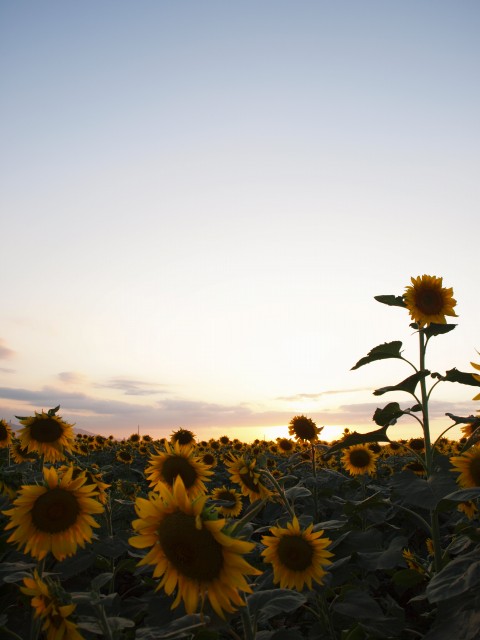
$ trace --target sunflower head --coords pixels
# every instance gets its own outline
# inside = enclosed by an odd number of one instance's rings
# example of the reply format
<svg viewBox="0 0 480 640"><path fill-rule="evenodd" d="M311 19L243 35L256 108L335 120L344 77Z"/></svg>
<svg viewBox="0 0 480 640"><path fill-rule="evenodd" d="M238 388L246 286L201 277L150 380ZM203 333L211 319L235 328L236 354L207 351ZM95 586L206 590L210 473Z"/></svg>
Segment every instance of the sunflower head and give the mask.
<svg viewBox="0 0 480 640"><path fill-rule="evenodd" d="M313 420L303 415L293 417L289 424L289 435L294 436L297 440L304 441L313 442L317 440L319 434L324 427L318 428Z"/></svg>
<svg viewBox="0 0 480 640"><path fill-rule="evenodd" d="M345 469L353 476L365 474L373 475L376 470L376 461L379 455L372 452L369 447L361 444L350 447L346 449L341 459L341 461Z"/></svg>
<svg viewBox="0 0 480 640"><path fill-rule="evenodd" d="M326 572L325 567L331 564L330 558L333 554L326 549L332 541L323 536L323 531L313 532L313 524L309 525L306 529L302 529L296 516L284 527L270 527L270 535L262 536L262 544L266 546L262 553L264 557L264 562L272 564L275 584L280 583L280 588L290 588L302 591L305 585L312 590L312 581L322 584Z"/></svg>
<svg viewBox="0 0 480 640"><path fill-rule="evenodd" d="M258 465L256 459L249 460L248 458L243 456L238 458L232 455L229 459L225 458L225 464L227 467L232 481L240 486L243 495L248 497L252 503L260 499L267 499L274 494L263 483L261 477L261 469Z"/></svg>
<svg viewBox="0 0 480 640"><path fill-rule="evenodd" d="M160 496L151 496L148 500L138 497L135 508L138 518L131 523L136 534L128 540L132 546L140 549L151 548L138 565L154 565L153 577L161 579L156 589L163 588L168 596L176 590L176 597L171 608L177 607L183 599L187 613L192 614L198 609L199 601L207 598L218 615L224 618L224 612L233 613L237 607L245 604L239 592L251 593L251 589L245 578L245 574L260 575L259 571L245 561L243 555L253 550L254 544L231 537L225 529L226 520L219 518L213 519L205 507L206 495L192 500L187 493L181 477L176 477L172 490L163 484L160 488Z"/></svg>
<svg viewBox="0 0 480 640"><path fill-rule="evenodd" d="M145 474L151 486L158 490L161 484L172 487L177 476L181 477L189 496L194 497L205 493L206 489L205 482L209 481L214 472L211 468L201 461L199 457L195 455L195 450L193 445L181 445L176 441L173 446L165 442L165 452L157 450L157 455L152 455L148 465L145 470Z"/></svg>
<svg viewBox="0 0 480 640"><path fill-rule="evenodd" d="M413 321L420 327L427 326L431 323L441 324L445 324L446 320L445 316L457 316L454 310L457 301L453 298L453 289L442 287L442 279L435 276L423 275L416 278L411 278L412 285L406 287L403 299Z"/></svg>
<svg viewBox="0 0 480 640"><path fill-rule="evenodd" d="M458 472L457 483L463 488L467 488L480 487L480 446L476 445L460 456L453 456L449 459L453 466L452 472Z"/></svg>
<svg viewBox="0 0 480 640"><path fill-rule="evenodd" d="M65 460L64 450L70 452L75 442L75 437L73 431L73 425L62 420L61 417L56 415L57 408L45 412L37 413L33 416L21 418L17 416L20 422L23 426L19 433L20 442L22 447L26 449L28 453L32 452L36 452L44 456L45 462L55 462Z"/></svg>
<svg viewBox="0 0 480 640"><path fill-rule="evenodd" d="M124 464L131 464L133 461L133 457L131 453L125 448L121 448L117 451L116 455L116 459Z"/></svg>
<svg viewBox="0 0 480 640"><path fill-rule="evenodd" d="M211 494L211 499L221 502L216 506L220 514L226 517L237 517L242 512L242 495L233 488L229 488L224 485L214 489Z"/></svg>
<svg viewBox="0 0 480 640"><path fill-rule="evenodd" d="M174 444L174 443L178 442L178 444L183 445L191 445L195 444L195 434L191 431L187 429L181 428L171 433L170 442Z"/></svg>
<svg viewBox="0 0 480 640"><path fill-rule="evenodd" d="M5 448L11 445L13 440L13 433L11 428L9 424L5 420L1 419L0 422L0 448Z"/></svg>
<svg viewBox="0 0 480 640"><path fill-rule="evenodd" d="M91 516L102 512L104 508L97 499L98 491L96 485L88 485L84 473L73 479L73 467L69 467L63 474L58 474L55 468L44 467L44 485L23 485L11 509L3 512L10 520L5 527L6 531L14 529L7 541L15 544L33 557L41 560L50 552L60 561L75 554L78 546L84 547L86 542L91 542L93 535L92 527L100 527Z"/></svg>

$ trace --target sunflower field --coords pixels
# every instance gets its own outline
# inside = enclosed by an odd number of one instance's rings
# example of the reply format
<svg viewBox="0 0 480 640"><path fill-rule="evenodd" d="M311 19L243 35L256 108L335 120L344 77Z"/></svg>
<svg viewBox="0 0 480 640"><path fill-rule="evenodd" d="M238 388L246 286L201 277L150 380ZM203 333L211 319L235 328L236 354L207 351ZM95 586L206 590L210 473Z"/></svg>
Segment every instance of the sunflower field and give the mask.
<svg viewBox="0 0 480 640"><path fill-rule="evenodd" d="M409 398L403 408L393 400L374 412L375 429L365 434L345 429L342 439L331 443L321 440L322 427L303 414L291 418L288 437L246 444L227 436L200 442L189 428L174 429L168 439L154 440L147 435L132 434L127 440L75 434L73 426L59 415L60 406L18 418L21 428L15 433L4 419L0 421L0 637L27 640L146 640L169 639L299 640L303 638L341 640L393 639L476 640L480 629L480 417L450 415L443 434L432 440L428 408L431 395L445 382L480 387L480 365L472 362L473 372L430 372L426 367L427 345L455 328L444 316L455 316L453 292L434 276L420 276L399 296L377 296L378 302L408 310L418 341L417 365L404 358L401 341L379 344L351 368L390 358L400 359L412 372L400 382L374 391L376 396L401 392ZM405 415L418 422L418 437L393 441L387 431ZM458 441L446 436L455 425L463 435Z"/></svg>

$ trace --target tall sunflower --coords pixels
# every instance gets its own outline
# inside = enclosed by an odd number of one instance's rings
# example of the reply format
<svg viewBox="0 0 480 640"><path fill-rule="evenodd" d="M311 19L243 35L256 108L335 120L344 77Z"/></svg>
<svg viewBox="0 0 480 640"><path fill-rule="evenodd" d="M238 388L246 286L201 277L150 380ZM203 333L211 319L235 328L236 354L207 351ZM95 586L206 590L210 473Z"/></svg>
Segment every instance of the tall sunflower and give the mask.
<svg viewBox="0 0 480 640"><path fill-rule="evenodd" d="M472 362L471 361L471 365L478 371L480 371L480 364ZM480 382L480 375L476 373L472 373L473 378L476 380ZM480 394L478 394L472 399L475 400L480 400Z"/></svg>
<svg viewBox="0 0 480 640"><path fill-rule="evenodd" d="M177 442L181 445L191 445L195 444L195 434L191 431L187 429L181 428L179 430L173 431L170 438L170 442L173 443Z"/></svg>
<svg viewBox="0 0 480 640"><path fill-rule="evenodd" d="M459 456L453 456L449 459L453 466L452 472L457 472L460 474L457 478L457 483L463 488L467 488L480 487L480 446L474 446L466 452Z"/></svg>
<svg viewBox="0 0 480 640"><path fill-rule="evenodd" d="M242 512L242 495L233 488L229 488L224 485L223 486L213 489L211 493L211 499L221 501L223 503L217 506L218 511L224 516L229 517L237 517Z"/></svg>
<svg viewBox="0 0 480 640"><path fill-rule="evenodd" d="M206 492L205 482L209 481L210 477L214 472L195 455L195 451L193 445L180 445L177 441L172 445L165 442L165 453L156 449L158 455L151 455L149 464L145 470L145 475L149 481L151 487L158 491L161 484L166 485L172 489L176 477L181 476L188 495L193 498Z"/></svg>
<svg viewBox="0 0 480 640"><path fill-rule="evenodd" d="M261 575L259 571L249 564L242 556L253 549L255 544L230 537L224 530L225 519L214 519L203 509L208 496L201 496L194 500L189 497L181 477L177 476L171 491L166 485L159 484L160 497L137 498L135 507L138 518L131 523L136 534L128 540L133 547L141 549L151 548L138 565L154 565L153 578L161 578L156 590L163 588L168 596L176 590L176 596L171 608L177 607L183 599L187 614L194 613L207 597L216 613L223 618L225 612L231 613L244 602L239 592L252 593L244 575Z"/></svg>
<svg viewBox="0 0 480 640"><path fill-rule="evenodd" d="M305 529L301 529L298 519L295 515L293 519L285 528L276 526L270 528L271 535L262 536L262 542L266 547L261 553L267 563L271 563L273 568L275 585L279 583L281 588L291 588L301 592L305 586L312 590L312 580L323 585L323 579L326 573L325 567L332 563L329 559L333 554L326 549L332 541L328 538L323 537L323 530L313 533L313 523Z"/></svg>
<svg viewBox="0 0 480 640"><path fill-rule="evenodd" d="M75 438L73 430L73 424L69 424L56 415L56 410L51 410L47 412L36 413L32 416L18 419L23 426L19 433L19 437L21 445L28 453L32 452L36 452L44 456L44 462L55 462L65 460L64 450L70 452L74 446L75 442Z"/></svg>
<svg viewBox="0 0 480 640"><path fill-rule="evenodd" d="M442 287L442 279L434 276L423 275L416 278L411 278L412 285L406 287L403 299L413 321L421 327L430 323L445 324L446 320L445 316L458 316L454 311L456 301L453 297L453 289Z"/></svg>
<svg viewBox="0 0 480 640"><path fill-rule="evenodd" d="M24 586L19 589L26 595L31 596L31 605L34 610L34 616L41 619L43 623L42 629L45 633L46 640L84 640L84 638L78 631L76 624L68 619L76 608L75 604L64 602L61 596L59 586L55 584L49 579L43 580L35 569L33 577L27 577L23 579Z"/></svg>
<svg viewBox="0 0 480 640"><path fill-rule="evenodd" d="M379 454L374 454L367 446L360 444L346 448L341 459L341 462L344 468L353 476L365 474L373 475L376 470L376 460Z"/></svg>
<svg viewBox="0 0 480 640"><path fill-rule="evenodd" d="M302 441L314 442L318 439L318 435L324 427L319 428L313 420L303 415L293 417L289 424L289 435L294 436L297 440Z"/></svg>
<svg viewBox="0 0 480 640"><path fill-rule="evenodd" d="M11 445L13 440L13 433L11 428L9 424L5 420L1 419L0 422L0 448L5 448Z"/></svg>
<svg viewBox="0 0 480 640"><path fill-rule="evenodd" d="M25 547L24 552L41 561L49 551L60 561L75 554L78 546L84 548L86 542L91 542L93 534L92 527L99 527L98 523L92 518L92 514L102 513L104 508L97 499L98 491L96 485L86 484L86 477L81 474L74 480L72 479L73 467L69 468L63 475L59 476L54 468L44 468L44 485L23 485L19 492L19 496L14 500L12 508L2 512L10 518L4 530L14 529L7 541L16 544L19 549Z"/></svg>
<svg viewBox="0 0 480 640"><path fill-rule="evenodd" d="M243 495L248 496L251 502L262 499L268 498L274 494L262 483L260 475L260 470L255 459L249 461L245 456L238 458L232 456L232 459L226 459L225 464L228 468L232 481L240 486Z"/></svg>

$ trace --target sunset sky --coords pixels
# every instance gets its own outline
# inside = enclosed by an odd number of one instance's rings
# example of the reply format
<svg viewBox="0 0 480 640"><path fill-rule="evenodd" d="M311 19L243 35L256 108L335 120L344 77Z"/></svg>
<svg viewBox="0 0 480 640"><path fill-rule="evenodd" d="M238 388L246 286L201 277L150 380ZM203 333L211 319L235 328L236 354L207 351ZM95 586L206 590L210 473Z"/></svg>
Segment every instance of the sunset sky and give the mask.
<svg viewBox="0 0 480 640"><path fill-rule="evenodd" d="M122 438L138 431L160 438L183 426L203 439L227 434L245 441L283 436L292 417L303 413L325 427L324 438L336 438L345 427L367 432L375 409L396 400L405 408L414 403L406 393L372 396L374 389L398 383L413 372L401 361L376 362L351 372L351 367L377 344L402 339L406 358L417 362L417 341L406 311L377 303L374 295L403 293L412 275L441 275L457 301L456 330L431 341L426 365L433 371L473 371L469 361L480 362L479 230L480 190L480 3L476 0L387 1L219 0L135 0L9 2L0 2L1 160L0 183L1 230L0 417L16 423L15 417L61 405L60 416L84 430ZM451 424L444 412L467 416L478 411L475 388L445 382L433 392L431 409L436 433ZM392 438L420 435L417 423L405 419L388 431Z"/></svg>

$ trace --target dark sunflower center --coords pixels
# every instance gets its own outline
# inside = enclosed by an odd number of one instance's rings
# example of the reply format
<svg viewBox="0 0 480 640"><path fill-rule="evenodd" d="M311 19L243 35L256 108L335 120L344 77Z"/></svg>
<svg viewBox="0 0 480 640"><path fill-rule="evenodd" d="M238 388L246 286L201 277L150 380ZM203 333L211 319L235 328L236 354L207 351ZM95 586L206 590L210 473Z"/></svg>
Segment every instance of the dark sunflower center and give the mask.
<svg viewBox="0 0 480 640"><path fill-rule="evenodd" d="M301 439L306 440L310 440L315 439L316 435L316 431L315 426L309 419L304 419L302 420L298 420L294 423L293 428L296 436Z"/></svg>
<svg viewBox="0 0 480 640"><path fill-rule="evenodd" d="M475 484L475 486L480 486L480 458L473 458L470 463L469 466L469 470L473 480Z"/></svg>
<svg viewBox="0 0 480 640"><path fill-rule="evenodd" d="M223 554L221 545L207 529L197 529L195 525L195 517L181 512L167 515L162 521L158 531L159 540L164 554L180 574L191 579L201 581L212 581L219 577L223 565Z"/></svg>
<svg viewBox="0 0 480 640"><path fill-rule="evenodd" d="M350 464L357 468L364 468L369 466L371 459L369 452L363 449L358 449L360 450L355 450L350 452Z"/></svg>
<svg viewBox="0 0 480 640"><path fill-rule="evenodd" d="M256 483L254 477L249 473L240 473L239 476L245 486L251 491L255 493L260 493L260 489L258 483Z"/></svg>
<svg viewBox="0 0 480 640"><path fill-rule="evenodd" d="M168 484L173 485L175 479L178 475L182 478L185 488L188 489L194 484L198 476L195 469L186 458L179 456L169 456L165 461L162 468L162 475L164 479Z"/></svg>
<svg viewBox="0 0 480 640"><path fill-rule="evenodd" d="M290 451L293 449L293 445L288 439L284 439L279 442L279 444L280 448L284 451Z"/></svg>
<svg viewBox="0 0 480 640"><path fill-rule="evenodd" d="M441 289L423 288L416 293L415 300L416 305L421 312L427 315L435 315L442 312L444 301Z"/></svg>
<svg viewBox="0 0 480 640"><path fill-rule="evenodd" d="M6 440L8 436L8 432L6 428L3 424L0 424L0 441Z"/></svg>
<svg viewBox="0 0 480 640"><path fill-rule="evenodd" d="M66 530L76 522L78 514L80 510L77 500L72 493L64 489L57 487L38 497L35 502L31 511L32 522L37 529L45 533L57 533Z"/></svg>
<svg viewBox="0 0 480 640"><path fill-rule="evenodd" d="M219 500L228 501L232 507L236 502L235 497L230 492L226 491L223 491L218 494L218 498Z"/></svg>
<svg viewBox="0 0 480 640"><path fill-rule="evenodd" d="M303 571L311 566L313 555L313 549L307 540L300 536L283 536L280 540L277 551L281 563L288 569L294 571Z"/></svg>
<svg viewBox="0 0 480 640"><path fill-rule="evenodd" d="M58 440L63 434L63 429L61 423L50 417L34 420L30 426L30 437L38 442L50 443Z"/></svg>
<svg viewBox="0 0 480 640"><path fill-rule="evenodd" d="M190 443L194 441L194 437L192 433L188 431L179 431L174 434L174 440L180 444L181 445L185 445Z"/></svg>
<svg viewBox="0 0 480 640"><path fill-rule="evenodd" d="M207 454L209 453L205 454L203 458L203 462L208 465L212 465L215 461L215 457L211 454Z"/></svg>

